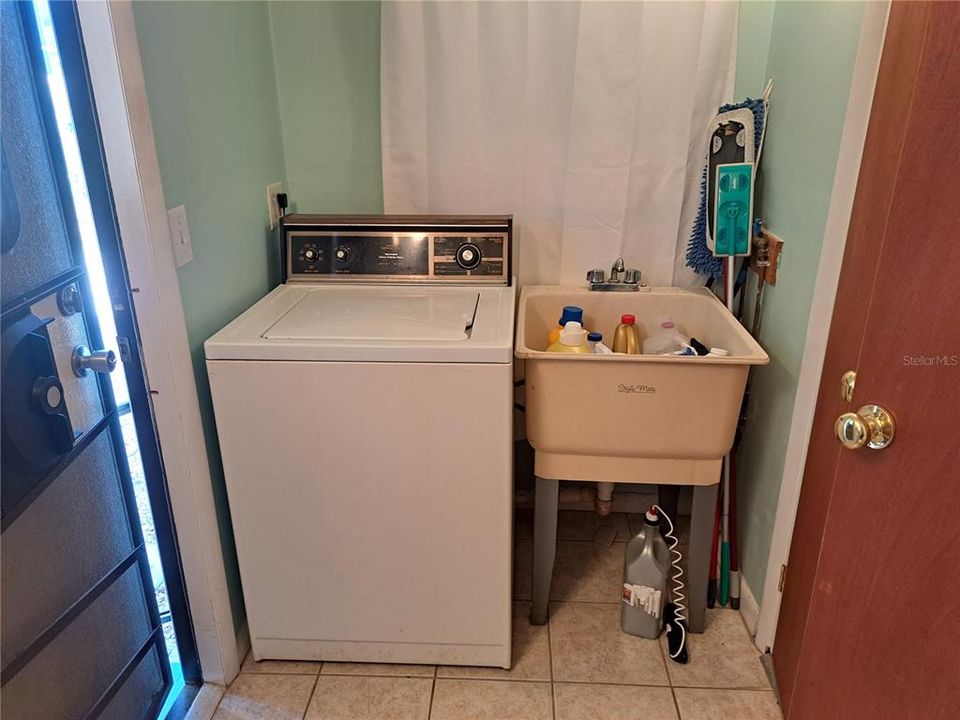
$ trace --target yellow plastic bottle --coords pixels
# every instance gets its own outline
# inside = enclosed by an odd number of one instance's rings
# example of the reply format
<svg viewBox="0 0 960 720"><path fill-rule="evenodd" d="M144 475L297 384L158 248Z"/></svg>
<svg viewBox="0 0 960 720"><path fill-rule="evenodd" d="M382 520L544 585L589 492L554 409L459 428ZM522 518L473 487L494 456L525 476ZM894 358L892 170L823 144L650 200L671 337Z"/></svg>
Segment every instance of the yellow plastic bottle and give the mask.
<svg viewBox="0 0 960 720"><path fill-rule="evenodd" d="M550 331L548 338L548 347L556 344L559 340L561 331L566 324L571 321L576 321L582 325L583 321L583 309L577 306L564 306L561 316L556 327Z"/></svg>
<svg viewBox="0 0 960 720"><path fill-rule="evenodd" d="M571 320L566 323L561 332L558 341L552 344L548 348L548 352L582 353L591 354L591 350L587 342L587 332L583 328L580 322Z"/></svg>

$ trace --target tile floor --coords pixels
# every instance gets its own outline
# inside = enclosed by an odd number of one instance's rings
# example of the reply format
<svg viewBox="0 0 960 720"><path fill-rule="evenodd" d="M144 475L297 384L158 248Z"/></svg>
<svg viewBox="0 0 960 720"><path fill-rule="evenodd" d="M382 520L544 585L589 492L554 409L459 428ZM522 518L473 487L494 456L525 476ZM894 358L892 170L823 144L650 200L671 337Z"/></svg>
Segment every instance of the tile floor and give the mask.
<svg viewBox="0 0 960 720"><path fill-rule="evenodd" d="M514 653L513 669L263 661L245 660L241 673L221 698L213 720L608 720L779 720L781 715L756 651L738 613L724 608L708 611L706 633L690 638L690 663L684 667L665 660L666 643L638 639L620 633L618 593L624 545L639 517L615 513L605 520L583 511L561 511L558 530L559 544L549 625L540 627L528 624L532 543L530 512L520 510L516 527Z"/></svg>

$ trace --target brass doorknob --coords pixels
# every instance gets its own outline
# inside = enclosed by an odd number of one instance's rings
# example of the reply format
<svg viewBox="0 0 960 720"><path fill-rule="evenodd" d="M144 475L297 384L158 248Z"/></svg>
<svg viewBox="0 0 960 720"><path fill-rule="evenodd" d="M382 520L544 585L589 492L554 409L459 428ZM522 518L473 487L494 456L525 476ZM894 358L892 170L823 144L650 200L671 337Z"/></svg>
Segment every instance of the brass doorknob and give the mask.
<svg viewBox="0 0 960 720"><path fill-rule="evenodd" d="M865 446L871 449L879 450L885 448L893 441L895 432L895 425L893 417L890 412L877 405L867 405L862 407L855 413L851 412L845 413L838 418L835 427L837 438L845 448L855 450Z"/></svg>

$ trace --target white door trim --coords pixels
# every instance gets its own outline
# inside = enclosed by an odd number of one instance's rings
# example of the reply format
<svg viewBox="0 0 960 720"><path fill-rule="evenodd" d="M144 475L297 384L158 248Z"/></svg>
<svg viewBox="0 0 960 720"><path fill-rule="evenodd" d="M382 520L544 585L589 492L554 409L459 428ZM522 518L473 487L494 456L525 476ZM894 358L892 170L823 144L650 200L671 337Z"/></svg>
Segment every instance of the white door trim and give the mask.
<svg viewBox="0 0 960 720"><path fill-rule="evenodd" d="M755 644L762 652L773 647L782 596L778 589L781 565L787 563L799 499L802 480L833 310L869 119L888 16L889 2L866 2L864 6L864 14L840 145L837 164L808 324L785 461L762 597Z"/></svg>
<svg viewBox="0 0 960 720"><path fill-rule="evenodd" d="M204 680L225 686L238 674L241 660L232 615L192 363L168 223L131 2L126 0L115 2L78 2L83 38L125 258L135 296L135 308L153 408L180 551L193 626Z"/></svg>

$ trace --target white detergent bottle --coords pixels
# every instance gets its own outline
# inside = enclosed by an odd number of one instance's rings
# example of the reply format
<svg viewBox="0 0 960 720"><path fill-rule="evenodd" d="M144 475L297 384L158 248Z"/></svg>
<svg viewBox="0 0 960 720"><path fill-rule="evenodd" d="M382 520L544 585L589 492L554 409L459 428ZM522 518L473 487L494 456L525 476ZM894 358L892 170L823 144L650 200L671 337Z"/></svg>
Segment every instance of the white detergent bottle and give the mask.
<svg viewBox="0 0 960 720"><path fill-rule="evenodd" d="M672 318L664 317L659 321L657 329L643 341L643 354L660 355L682 352L689 345L689 339L682 335L676 327Z"/></svg>
<svg viewBox="0 0 960 720"><path fill-rule="evenodd" d="M666 601L668 571L670 567L670 551L660 532L659 517L655 506L646 511L642 531L627 544L625 555L621 610L621 628L623 632L653 640L659 636L663 622L663 608Z"/></svg>

